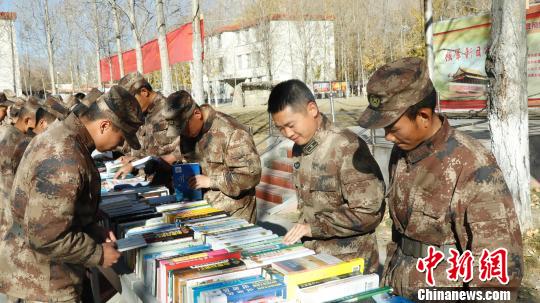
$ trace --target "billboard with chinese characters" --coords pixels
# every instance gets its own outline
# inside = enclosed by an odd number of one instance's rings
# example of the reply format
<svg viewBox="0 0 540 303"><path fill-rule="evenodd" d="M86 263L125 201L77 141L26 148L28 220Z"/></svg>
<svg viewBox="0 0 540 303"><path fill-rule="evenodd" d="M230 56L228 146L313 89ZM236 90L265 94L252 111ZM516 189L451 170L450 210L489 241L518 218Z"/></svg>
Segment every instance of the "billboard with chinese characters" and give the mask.
<svg viewBox="0 0 540 303"><path fill-rule="evenodd" d="M458 110L481 109L486 106L487 78L485 67L486 54L489 42L491 21L489 15L451 19L435 23L433 40L435 61L433 79L440 98L442 108L448 110ZM527 11L526 30L527 28L528 62L527 66L529 107L540 106L540 6L533 6Z"/></svg>

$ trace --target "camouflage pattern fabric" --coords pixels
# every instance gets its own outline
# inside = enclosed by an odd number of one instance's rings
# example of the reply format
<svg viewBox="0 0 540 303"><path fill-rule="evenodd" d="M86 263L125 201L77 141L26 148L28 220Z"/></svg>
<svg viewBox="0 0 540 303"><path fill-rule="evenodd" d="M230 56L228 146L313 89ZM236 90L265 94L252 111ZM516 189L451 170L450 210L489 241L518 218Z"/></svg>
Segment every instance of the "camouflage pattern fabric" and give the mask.
<svg viewBox="0 0 540 303"><path fill-rule="evenodd" d="M195 139L181 137L181 150L182 154L188 162L200 162L202 173L211 179L211 187L204 194L204 198L213 206L228 212L233 216L243 218L254 224L256 217L256 209L255 186L260 183L261 173L261 163L252 137L247 128L228 115L215 111L210 105L201 105L201 110L205 119L201 134Z"/></svg>
<svg viewBox="0 0 540 303"><path fill-rule="evenodd" d="M96 266L101 263L102 253L103 231L96 223L96 215L100 193L100 176L91 157L94 144L87 130L75 115L71 114L63 121L52 126L47 132L47 136L37 136L32 140L25 153L15 177L10 197L10 207L6 210L7 232L0 242L0 291L17 298L34 301L77 301L83 288L81 283L86 267Z"/></svg>
<svg viewBox="0 0 540 303"><path fill-rule="evenodd" d="M153 102L147 110L144 121L144 125L138 130L137 135L141 144L141 149L137 151L129 149L127 145L124 146L123 151L126 154L139 158L145 157L146 155L161 156L171 154L175 155L176 159L179 160L182 158L179 147L180 145L180 137L173 138L166 136L168 124L162 113L166 103L166 98L161 93L157 93L157 95Z"/></svg>
<svg viewBox="0 0 540 303"><path fill-rule="evenodd" d="M364 257L366 264L366 272L377 272L378 263L378 253L376 237L374 232L384 214L384 195L385 187L381 171L364 141L351 131L337 128L323 115L322 124L312 140L303 146L294 145L293 149L294 165L293 177L298 199L300 215L299 223L307 223L311 226L312 238L303 238L305 246L319 253L324 252L345 260L360 257Z"/></svg>
<svg viewBox="0 0 540 303"><path fill-rule="evenodd" d="M404 238L435 246L455 246L460 252L471 250L475 258L473 280L467 284L471 287L501 287L497 279L487 282L479 281L478 262L483 249L493 250L504 247L508 252L508 274L511 282L506 287L519 287L523 272L522 240L519 224L510 193L494 157L476 140L452 128L445 117L441 117L443 126L432 138L424 142L413 150L406 152L394 146L390 161L390 187L388 193L388 202L390 215L393 221L393 241L389 245L383 277L381 284L390 286L400 295L411 298L416 298L417 289L428 287L424 272L418 272L415 267L419 258L404 253L401 240ZM449 266L444 260L434 271L436 287L464 286L461 281L453 282L448 280L446 270ZM445 252L445 259L450 256Z"/></svg>
<svg viewBox="0 0 540 303"><path fill-rule="evenodd" d="M13 182L16 170L22 154L18 148L19 145L26 140L27 136L13 125L2 125L0 128L0 238L4 235L6 225L4 212L9 206L9 197Z"/></svg>

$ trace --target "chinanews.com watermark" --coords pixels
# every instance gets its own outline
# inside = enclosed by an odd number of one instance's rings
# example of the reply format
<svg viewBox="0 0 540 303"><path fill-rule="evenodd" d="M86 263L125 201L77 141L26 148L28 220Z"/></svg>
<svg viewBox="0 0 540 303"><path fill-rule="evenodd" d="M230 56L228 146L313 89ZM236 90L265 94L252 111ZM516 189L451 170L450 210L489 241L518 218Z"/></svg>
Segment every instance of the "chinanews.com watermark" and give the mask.
<svg viewBox="0 0 540 303"><path fill-rule="evenodd" d="M476 289L465 290L454 288L423 288L418 290L417 295L417 300L420 301L460 302L494 301L502 302L505 301L512 301L511 291L507 290L498 290Z"/></svg>
<svg viewBox="0 0 540 303"><path fill-rule="evenodd" d="M445 256L441 251L437 251L435 247L429 246L427 257L418 259L416 269L420 272L425 273L426 282L429 287L419 289L417 293L417 301L467 302L488 301L496 301L500 302L512 300L512 294L510 289L476 288L470 288L470 289L443 287L436 288L436 283L433 271L439 264L445 260ZM474 266L474 256L470 250L466 250L461 254L456 249L450 249L450 254L446 260L448 267L446 270L446 279L450 281L461 281L465 283L472 281L476 270L478 271L478 280L485 282L493 280L497 280L501 286L507 285L509 282L507 263L508 255L507 249L500 248L492 251L483 248L477 267Z"/></svg>

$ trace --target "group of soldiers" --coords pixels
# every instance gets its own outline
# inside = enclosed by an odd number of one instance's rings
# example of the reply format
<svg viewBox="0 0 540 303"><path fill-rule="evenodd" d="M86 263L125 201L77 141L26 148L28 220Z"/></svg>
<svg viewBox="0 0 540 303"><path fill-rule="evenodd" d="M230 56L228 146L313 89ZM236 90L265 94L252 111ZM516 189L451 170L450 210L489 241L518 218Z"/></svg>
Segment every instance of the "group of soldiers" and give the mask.
<svg viewBox="0 0 540 303"><path fill-rule="evenodd" d="M418 290L429 286L424 273L417 268L418 262L431 257L432 248L445 253L455 250L461 253L469 251L478 259L484 250L506 249L508 255L507 269L509 278L507 283L475 277L465 282L448 279L445 266L432 268L437 287L507 287L515 291L520 284L523 273L521 233L511 196L495 159L478 141L451 127L445 116L435 112L436 94L423 59L404 58L379 68L369 80L367 87L369 104L357 122L364 128L384 128L386 139L394 144L389 163L389 183L386 187L382 174L366 143L352 131L336 127L319 109L312 93L306 84L298 80L280 82L272 90L268 100L268 111L283 136L293 141L293 181L298 199L298 221L284 236L284 243L300 242L319 253L327 253L345 260L360 257L366 259L365 273L379 272L379 255L375 230L382 220L387 203L392 221L392 240L388 246L381 284L391 286L396 293L414 300ZM100 176L91 155L94 150L121 152L123 166L115 176L119 179L136 172L131 162L144 156L155 156L143 169L155 185L170 182L171 165L177 162L200 162L202 173L189 180L191 188L203 190L205 199L213 206L254 223L256 219L255 187L261 179L261 163L250 130L230 116L216 110L209 105L198 105L187 91L178 91L166 97L154 90L142 75L135 73L124 77L105 94L95 90L84 96L72 96L66 106L56 99L18 101L9 96L0 100L0 120L8 107L10 121L0 126L0 265L0 293L6 293L9 302L81 302L86 268L98 266L109 267L117 262L121 254L115 249L115 235L96 224L100 192Z"/></svg>

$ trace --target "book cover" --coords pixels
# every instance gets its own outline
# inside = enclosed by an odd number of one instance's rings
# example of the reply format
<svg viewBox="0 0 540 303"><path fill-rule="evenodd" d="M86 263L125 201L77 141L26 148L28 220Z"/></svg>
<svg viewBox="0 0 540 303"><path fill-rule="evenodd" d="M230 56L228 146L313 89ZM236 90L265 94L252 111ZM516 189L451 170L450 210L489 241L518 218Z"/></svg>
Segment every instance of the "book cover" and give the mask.
<svg viewBox="0 0 540 303"><path fill-rule="evenodd" d="M261 280L259 281L251 282L233 286L226 287L219 289L201 293L201 299L205 298L206 302L214 303L243 302L258 298L270 296L281 297L286 297L286 288L283 282L278 280Z"/></svg>
<svg viewBox="0 0 540 303"><path fill-rule="evenodd" d="M155 294L156 276L158 265L161 260L165 260L194 254L198 253L207 252L211 250L210 246L206 245L195 245L191 246L185 247L169 250L159 252L149 253L144 254L142 258L142 272L141 276L147 287Z"/></svg>
<svg viewBox="0 0 540 303"><path fill-rule="evenodd" d="M188 180L193 176L201 174L201 169L199 163L186 163L184 164L179 164L173 165L173 184L175 191L177 201L190 200L202 200L202 190L194 190L189 187Z"/></svg>
<svg viewBox="0 0 540 303"><path fill-rule="evenodd" d="M206 292L226 287L238 285L251 282L259 281L265 279L261 276L252 276L244 278L236 278L220 282L217 282L206 285L195 287L187 296L188 298L187 303L195 303L204 302L200 297L201 292Z"/></svg>
<svg viewBox="0 0 540 303"><path fill-rule="evenodd" d="M186 225L190 223L193 223L202 222L214 220L219 218L223 218L229 216L225 211L221 211L213 213L199 215L184 219L176 219L175 222L178 225Z"/></svg>
<svg viewBox="0 0 540 303"><path fill-rule="evenodd" d="M325 282L324 283L303 288L298 290L298 299L303 303L320 303L337 299L346 296L356 294L377 288L379 284L379 278L377 274L373 274L365 275L357 274Z"/></svg>
<svg viewBox="0 0 540 303"><path fill-rule="evenodd" d="M160 273L161 297L162 302L167 302L167 289L172 290L172 284L170 285L169 281L173 271L185 268L188 268L203 264L229 259L240 259L240 253L238 252L230 253L225 250L217 250L206 253L191 255L184 257L160 261L159 269Z"/></svg>
<svg viewBox="0 0 540 303"><path fill-rule="evenodd" d="M297 285L304 283L322 279L352 272L357 272L364 273L364 258L357 258L349 261L321 268L310 270L305 272L295 273L284 275L284 280L287 286L288 300L296 300L297 289L298 289Z"/></svg>
<svg viewBox="0 0 540 303"><path fill-rule="evenodd" d="M154 232L146 233L142 235L146 242L147 243L163 242L175 239L186 238L193 238L193 231L187 227L178 227L171 230L167 230Z"/></svg>
<svg viewBox="0 0 540 303"><path fill-rule="evenodd" d="M168 298L173 303L183 303L183 299L185 294L187 280L197 279L208 276L243 270L246 268L243 261L235 257L195 265L177 270L170 271L169 288L170 292Z"/></svg>
<svg viewBox="0 0 540 303"><path fill-rule="evenodd" d="M342 263L343 261L327 254L322 253L318 254L295 259L277 262L272 264L272 267L284 274L289 274L302 272L318 268L322 268L331 265Z"/></svg>
<svg viewBox="0 0 540 303"><path fill-rule="evenodd" d="M168 212L178 210L185 210L190 209L201 206L208 206L208 205L207 201L203 200L198 200L200 201L193 201L191 202L185 201L160 205L156 206L156 211L161 213L166 212Z"/></svg>
<svg viewBox="0 0 540 303"><path fill-rule="evenodd" d="M203 291L216 289L220 288L264 279L261 275L261 268L255 268L253 269L247 269L221 274L211 275L187 281L185 285L186 291L185 301L188 303L192 303L199 302L200 293Z"/></svg>

